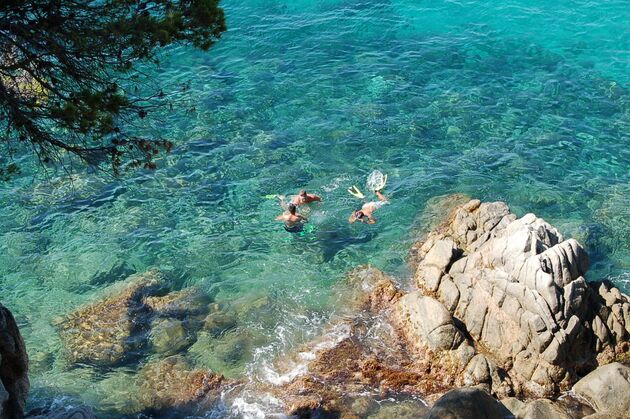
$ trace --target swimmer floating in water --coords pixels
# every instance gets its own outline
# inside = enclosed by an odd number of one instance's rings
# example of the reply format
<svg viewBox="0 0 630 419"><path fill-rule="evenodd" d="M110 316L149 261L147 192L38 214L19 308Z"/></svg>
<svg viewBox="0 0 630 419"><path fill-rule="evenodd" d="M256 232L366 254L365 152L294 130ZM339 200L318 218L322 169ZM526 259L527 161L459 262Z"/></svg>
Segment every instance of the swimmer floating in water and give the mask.
<svg viewBox="0 0 630 419"><path fill-rule="evenodd" d="M303 189L299 191L298 195L295 195L292 199L291 203L292 203L297 206L303 205L306 204L317 201L322 201L321 197L318 196L314 194L310 194L308 193Z"/></svg>
<svg viewBox="0 0 630 419"><path fill-rule="evenodd" d="M284 229L289 232L293 233L297 233L302 231L305 222L309 221L307 218L297 213L297 207L294 203L289 203L286 212L276 217L276 220L280 221L284 221Z"/></svg>
<svg viewBox="0 0 630 419"><path fill-rule="evenodd" d="M361 208L361 209L353 211L353 212L349 218L349 223L353 223L357 221L363 222L369 224L375 224L376 220L373 215L374 211L380 208L384 205L389 203L389 200L382 194L380 190L375 190L374 192L379 200L365 203Z"/></svg>

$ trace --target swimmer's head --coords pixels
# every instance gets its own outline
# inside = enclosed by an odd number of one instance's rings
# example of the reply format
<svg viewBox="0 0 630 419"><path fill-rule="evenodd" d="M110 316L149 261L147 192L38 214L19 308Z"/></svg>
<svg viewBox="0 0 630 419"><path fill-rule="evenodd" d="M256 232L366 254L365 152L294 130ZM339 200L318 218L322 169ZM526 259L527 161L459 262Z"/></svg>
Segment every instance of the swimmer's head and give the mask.
<svg viewBox="0 0 630 419"><path fill-rule="evenodd" d="M296 211L296 205L292 203L289 203L287 208L290 213L294 215Z"/></svg>
<svg viewBox="0 0 630 419"><path fill-rule="evenodd" d="M361 220L365 215L362 210L358 209L360 210L356 210L354 213L355 218Z"/></svg>
<svg viewBox="0 0 630 419"><path fill-rule="evenodd" d="M307 192L303 189L301 190L300 190L298 194L299 194L299 196L303 197L307 197Z"/></svg>

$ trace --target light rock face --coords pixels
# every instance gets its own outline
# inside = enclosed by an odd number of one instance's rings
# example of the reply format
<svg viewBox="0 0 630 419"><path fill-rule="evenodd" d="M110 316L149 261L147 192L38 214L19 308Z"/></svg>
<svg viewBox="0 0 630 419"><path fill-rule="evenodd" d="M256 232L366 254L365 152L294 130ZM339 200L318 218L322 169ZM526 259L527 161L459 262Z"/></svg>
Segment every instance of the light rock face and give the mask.
<svg viewBox="0 0 630 419"><path fill-rule="evenodd" d="M630 417L630 368L619 363L612 363L600 367L588 374L573 386L574 393L586 399L598 413L605 413L613 417Z"/></svg>
<svg viewBox="0 0 630 419"><path fill-rule="evenodd" d="M447 221L413 247L411 260L416 283L422 292L440 301L475 347L482 347L488 359L499 368L499 375L508 375L515 393L536 397L545 397L567 388L579 375L626 353L630 334L629 299L608 283L587 283L583 276L588 268L588 256L580 244L572 239L565 240L560 232L548 223L532 214L517 218L503 202L484 203L472 200L454 209ZM468 384L487 379L478 361L475 365L466 368ZM419 306L424 304L419 298L414 308L401 308L400 312L424 315ZM417 330L416 322L421 321L415 315L406 320L403 330ZM405 295L398 304L403 304L411 298ZM428 337L420 334L425 342L430 343Z"/></svg>
<svg viewBox="0 0 630 419"><path fill-rule="evenodd" d="M464 341L464 337L458 328L454 325L453 318L445 307L438 301L433 298L427 296L423 296L420 292L414 292L406 295L402 298L396 306L400 320L406 322L406 326L405 331L411 340L418 345L426 345L429 349L436 350L445 350L456 349Z"/></svg>
<svg viewBox="0 0 630 419"><path fill-rule="evenodd" d="M5 418L23 418L29 385L29 380L27 375L28 369L28 359L27 354L23 340L13 316L9 310L0 304L0 417Z"/></svg>
<svg viewBox="0 0 630 419"><path fill-rule="evenodd" d="M521 409L517 411L515 415L517 418L528 419L548 418L561 419L573 419L570 415L559 406L547 399L537 399L525 404Z"/></svg>

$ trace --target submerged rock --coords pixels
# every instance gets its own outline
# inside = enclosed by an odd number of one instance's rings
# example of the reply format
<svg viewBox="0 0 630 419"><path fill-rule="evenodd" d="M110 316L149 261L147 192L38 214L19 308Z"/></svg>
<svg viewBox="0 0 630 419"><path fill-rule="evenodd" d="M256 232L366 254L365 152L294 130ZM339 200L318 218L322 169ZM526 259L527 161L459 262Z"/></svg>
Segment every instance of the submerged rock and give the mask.
<svg viewBox="0 0 630 419"><path fill-rule="evenodd" d="M187 353L190 358L194 360L195 364L217 371L219 371L227 377L233 378L242 376L245 365L252 360L256 349L267 342L264 336L258 332L254 330L237 329L218 336L203 331L198 333L196 342L188 349Z"/></svg>
<svg viewBox="0 0 630 419"><path fill-rule="evenodd" d="M179 291L172 292L164 296L150 296L145 299L145 302L152 312L158 316L165 317L185 317L203 315L208 311L208 306L212 299L201 290L195 287L189 287Z"/></svg>
<svg viewBox="0 0 630 419"><path fill-rule="evenodd" d="M203 330L208 332L213 337L218 337L235 328L238 324L238 319L235 313L221 311L217 311L209 314L203 321Z"/></svg>
<svg viewBox="0 0 630 419"><path fill-rule="evenodd" d="M149 271L143 274L131 276L125 281L110 288L103 299L76 310L58 323L61 339L65 346L69 361L75 363L87 363L100 366L110 366L122 363L139 355L138 351L149 343L153 349L162 354L173 354L191 345L195 338L191 330L196 329L196 323L201 324L203 316L207 311L210 299L201 291L193 287L179 291L167 293L168 289L164 276L159 271ZM186 317L185 322L178 319Z"/></svg>
<svg viewBox="0 0 630 419"><path fill-rule="evenodd" d="M187 330L183 321L175 319L158 319L153 321L149 337L149 341L152 345L155 352L166 355L173 355L185 349L194 343L194 337Z"/></svg>
<svg viewBox="0 0 630 419"><path fill-rule="evenodd" d="M369 265L362 265L352 270L347 273L343 284L345 288L339 292L348 294L346 308L350 310L365 309L374 312L378 312L384 309L391 308L393 305L403 294L396 286L393 278L373 266Z"/></svg>
<svg viewBox="0 0 630 419"><path fill-rule="evenodd" d="M97 419L93 412L91 408L87 406L78 406L76 407L61 407L57 408L47 411L43 412L39 412L35 414L29 414L29 419Z"/></svg>
<svg viewBox="0 0 630 419"><path fill-rule="evenodd" d="M159 411L178 409L181 415L181 409L194 409L207 408L212 405L220 398L221 388L224 380L223 376L214 373L208 370L192 370L182 356L172 356L161 361L148 364L140 370L138 377L138 400L142 410Z"/></svg>
<svg viewBox="0 0 630 419"><path fill-rule="evenodd" d="M14 318L11 312L0 303L0 417L5 418L19 418L23 417L29 388L28 369L28 358L24 342Z"/></svg>
<svg viewBox="0 0 630 419"><path fill-rule="evenodd" d="M81 308L67 316L59 325L61 338L66 347L68 358L75 363L82 362L100 365L114 365L133 355L134 351L141 345L144 339L142 335L150 319L150 310L145 301L145 297L156 294L164 288L164 278L158 271L150 271L144 274L130 277L123 288L116 287L116 290L103 300Z"/></svg>

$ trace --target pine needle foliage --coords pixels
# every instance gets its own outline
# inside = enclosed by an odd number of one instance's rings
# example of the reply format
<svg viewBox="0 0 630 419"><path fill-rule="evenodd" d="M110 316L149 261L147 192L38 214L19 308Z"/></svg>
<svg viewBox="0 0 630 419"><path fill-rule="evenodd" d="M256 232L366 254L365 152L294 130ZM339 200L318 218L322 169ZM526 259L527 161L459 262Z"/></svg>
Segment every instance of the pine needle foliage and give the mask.
<svg viewBox="0 0 630 419"><path fill-rule="evenodd" d="M16 149L18 145L28 145L42 162L61 162L65 156L71 155L90 165L108 169L117 174L123 169L139 167L155 168L154 158L162 150L169 151L173 144L167 139L138 137L124 130L130 122L142 120L157 107L163 105L164 92L159 90L149 93L142 83L138 67L147 63L159 65L159 50L171 45L190 45L207 51L226 29L224 13L217 0L3 0L0 4L0 140L6 150ZM13 162L0 170L2 177L19 172Z"/></svg>

